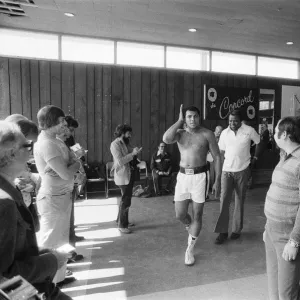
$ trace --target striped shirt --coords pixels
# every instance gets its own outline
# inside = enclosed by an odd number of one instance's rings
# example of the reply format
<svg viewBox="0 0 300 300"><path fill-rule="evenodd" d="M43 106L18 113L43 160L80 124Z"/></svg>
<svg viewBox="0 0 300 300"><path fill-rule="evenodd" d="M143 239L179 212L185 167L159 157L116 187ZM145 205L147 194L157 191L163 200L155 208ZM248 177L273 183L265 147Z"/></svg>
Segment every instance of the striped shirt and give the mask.
<svg viewBox="0 0 300 300"><path fill-rule="evenodd" d="M264 212L267 218L267 226L272 230L280 232L290 233L290 238L294 239L295 241L300 242L300 214L299 209L300 199L299 195L300 187L300 145L290 155L282 155L280 160L273 173L272 178L272 182L267 193Z"/></svg>

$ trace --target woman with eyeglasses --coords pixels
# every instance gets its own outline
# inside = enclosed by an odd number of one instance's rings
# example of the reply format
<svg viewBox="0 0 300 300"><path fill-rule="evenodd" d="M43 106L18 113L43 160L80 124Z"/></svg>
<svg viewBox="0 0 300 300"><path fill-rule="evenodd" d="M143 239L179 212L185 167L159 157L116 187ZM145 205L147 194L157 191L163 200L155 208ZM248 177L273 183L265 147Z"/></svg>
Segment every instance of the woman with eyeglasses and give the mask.
<svg viewBox="0 0 300 300"><path fill-rule="evenodd" d="M26 169L17 179L16 177L15 183L18 189L21 191L23 199L26 205L32 214L35 226L36 232L39 231L39 220L36 205L33 198L32 194L37 193L40 183L40 176L37 174L33 174L28 165ZM32 160L33 154L33 144L37 141L38 133L38 128L36 124L24 116L18 114L14 114L9 116L4 120L14 123L18 126L25 137L29 142L28 150L30 151L30 156Z"/></svg>
<svg viewBox="0 0 300 300"><path fill-rule="evenodd" d="M37 115L38 123L41 130L34 148L34 156L37 169L41 178L41 185L37 197L37 206L40 217L40 230L38 234L38 243L40 247L52 248L56 249L69 243L69 231L70 217L72 205L71 195L74 184L74 177L81 164L77 161L71 160L69 150L63 141L56 138L67 130L64 112L59 108L51 104L40 109ZM61 285L74 281L75 277L66 277L66 262L63 267L59 269L54 280Z"/></svg>
<svg viewBox="0 0 300 300"><path fill-rule="evenodd" d="M67 258L65 254L54 251L46 250L40 252L37 244L33 219L30 212L22 199L22 195L15 185L14 180L26 169L28 160L32 147L32 142L28 141L22 133L17 125L10 122L0 121L0 258L0 277L11 278L15 276L20 275L37 288L40 293L45 293L46 299L62 299L66 300L71 298L60 291L52 282L58 268L63 265Z"/></svg>

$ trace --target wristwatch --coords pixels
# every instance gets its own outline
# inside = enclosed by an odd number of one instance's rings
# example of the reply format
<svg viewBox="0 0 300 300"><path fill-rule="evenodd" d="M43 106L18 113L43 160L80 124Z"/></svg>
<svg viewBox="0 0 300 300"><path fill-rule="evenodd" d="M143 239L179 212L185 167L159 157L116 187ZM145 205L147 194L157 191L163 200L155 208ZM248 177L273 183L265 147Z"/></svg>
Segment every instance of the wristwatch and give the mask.
<svg viewBox="0 0 300 300"><path fill-rule="evenodd" d="M300 244L296 241L293 239L289 239L288 243L293 247L295 248L299 248Z"/></svg>

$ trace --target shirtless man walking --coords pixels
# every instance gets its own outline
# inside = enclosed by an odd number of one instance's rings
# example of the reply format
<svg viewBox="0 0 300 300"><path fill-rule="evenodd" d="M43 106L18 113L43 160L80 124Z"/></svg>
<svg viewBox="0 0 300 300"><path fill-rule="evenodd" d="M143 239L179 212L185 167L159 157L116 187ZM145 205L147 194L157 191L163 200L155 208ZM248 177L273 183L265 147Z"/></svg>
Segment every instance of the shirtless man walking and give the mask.
<svg viewBox="0 0 300 300"><path fill-rule="evenodd" d="M193 250L197 239L201 231L203 210L204 204L208 190L209 180L206 158L209 150L214 159L216 175L215 182L213 186L213 192L218 198L220 189L221 163L219 149L213 132L200 126L200 112L198 108L192 106L187 108L184 111L181 104L178 121L167 130L163 137L163 141L167 144L171 144L177 142L181 156L180 167L180 172L178 173L174 199L175 205L176 218L186 225L189 233L188 242L188 246L185 253L185 264L189 266L193 265L195 261ZM192 202L192 208L193 218L188 214L188 210L190 199ZM186 124L185 129L181 129L184 123Z"/></svg>

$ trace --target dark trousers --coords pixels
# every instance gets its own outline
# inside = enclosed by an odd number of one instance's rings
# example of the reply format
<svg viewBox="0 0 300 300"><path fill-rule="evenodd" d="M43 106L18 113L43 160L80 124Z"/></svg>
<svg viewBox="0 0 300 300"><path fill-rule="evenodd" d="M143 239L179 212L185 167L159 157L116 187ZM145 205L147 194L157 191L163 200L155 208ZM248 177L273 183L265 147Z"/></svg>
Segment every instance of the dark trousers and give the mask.
<svg viewBox="0 0 300 300"><path fill-rule="evenodd" d="M285 261L282 257L283 250L285 246L289 239L289 234L285 233L275 232L270 228L269 229L267 224L263 237L265 243L266 257L267 274L268 278L268 282L269 300L295 300L300 299L299 287L300 275L300 255L298 252L296 259L293 261Z"/></svg>
<svg viewBox="0 0 300 300"><path fill-rule="evenodd" d="M246 196L247 184L250 174L250 169L249 167L239 172L222 172L221 182L220 215L217 222L215 230L216 233L227 233L229 225L229 214L230 204L232 197L233 190L235 192L235 205L232 224L232 232L236 233L240 233L243 227L244 205L245 198Z"/></svg>
<svg viewBox="0 0 300 300"><path fill-rule="evenodd" d="M69 242L74 248L76 243L75 236L75 220L74 211L75 201L77 197L77 191L75 187L72 192L72 205L70 221L70 229L69 238Z"/></svg>
<svg viewBox="0 0 300 300"><path fill-rule="evenodd" d="M132 192L133 190L134 178L135 177L131 176L130 181L128 185L119 185L121 192L122 195L119 206L119 210L117 219L118 227L121 228L128 228L129 220L129 209L131 205Z"/></svg>
<svg viewBox="0 0 300 300"><path fill-rule="evenodd" d="M50 251L46 249L40 252L40 255L36 259L36 263L34 267L34 272L30 278L27 277L26 274L19 274L22 276L29 282L41 293L45 293L46 299L49 300L71 300L71 298L62 292L60 290L56 285L52 283L52 282L57 270L57 262L56 257L52 254L48 252Z"/></svg>
<svg viewBox="0 0 300 300"><path fill-rule="evenodd" d="M164 177L168 177L169 179L166 188L167 190L171 191L174 189L176 178L177 173L171 173L171 174L167 176L168 175L161 175L157 174L154 170L152 170L152 174L154 189L156 194L160 193L161 192L161 188L162 178Z"/></svg>

